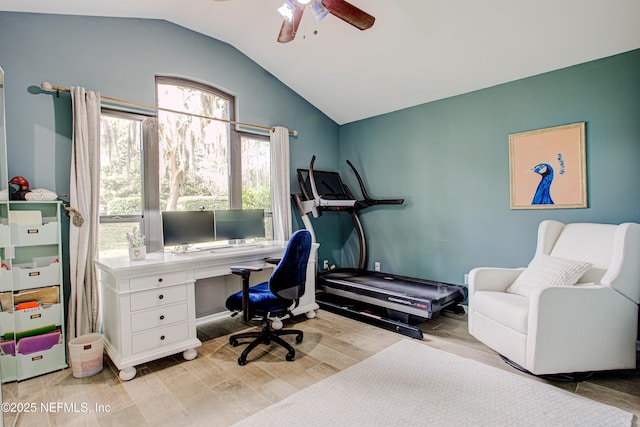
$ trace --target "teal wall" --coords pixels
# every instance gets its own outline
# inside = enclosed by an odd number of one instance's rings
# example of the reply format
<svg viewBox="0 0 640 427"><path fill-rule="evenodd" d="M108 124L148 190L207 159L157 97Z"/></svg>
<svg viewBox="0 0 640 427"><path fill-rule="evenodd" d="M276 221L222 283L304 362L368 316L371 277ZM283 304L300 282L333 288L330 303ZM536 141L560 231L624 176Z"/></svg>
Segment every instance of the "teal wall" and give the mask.
<svg viewBox="0 0 640 427"><path fill-rule="evenodd" d="M464 273L477 266L521 266L527 264L535 249L537 224L545 218L568 222L640 222L640 49L631 52L364 120L340 126L340 159L342 176L352 188L358 186L344 161L349 158L360 171L371 195L375 197L403 197L407 200L402 208L381 206L364 211L361 216L369 245L369 268L373 268L373 261L380 261L383 271L462 284ZM586 121L586 141L588 209L510 210L509 197L508 134L582 121ZM346 240L345 263L352 263L350 229L346 220L343 233Z"/></svg>
<svg viewBox="0 0 640 427"><path fill-rule="evenodd" d="M312 154L317 154L325 168L338 162L338 125L266 71L230 45L165 21L137 19L108 18L0 12L0 66L5 70L9 176L22 175L29 180L32 188L43 187L68 194L71 148L71 106L69 94L62 93L59 98L39 91L40 82L47 81L60 87L80 86L99 91L102 95L155 105L155 75L174 75L201 81L223 89L236 96L238 108L237 120L267 126L281 125L298 131L299 135L291 138L292 191L299 192L294 169L308 166ZM339 251L339 229L330 225L320 225L323 238L321 254Z"/></svg>

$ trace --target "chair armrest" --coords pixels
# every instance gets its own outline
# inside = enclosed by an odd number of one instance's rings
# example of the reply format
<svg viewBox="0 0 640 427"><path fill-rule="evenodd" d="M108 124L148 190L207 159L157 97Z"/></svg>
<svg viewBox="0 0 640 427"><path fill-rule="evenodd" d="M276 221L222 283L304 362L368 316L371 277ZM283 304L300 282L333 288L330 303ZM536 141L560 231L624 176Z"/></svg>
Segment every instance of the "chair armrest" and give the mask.
<svg viewBox="0 0 640 427"><path fill-rule="evenodd" d="M592 370L602 361L614 359L631 361L631 365L635 366L635 346L637 334L637 305L609 287L596 284L582 284L575 286L558 286L534 291L531 297L528 323L529 331L527 338L527 355L528 363L534 361L538 369L544 369L544 365L563 365L575 371ZM563 348L563 352L558 352L557 348Z"/></svg>
<svg viewBox="0 0 640 427"><path fill-rule="evenodd" d="M264 269L262 267L252 266L231 266L230 269L233 274L236 274L241 275L246 272L251 273L249 272L254 272L261 271Z"/></svg>
<svg viewBox="0 0 640 427"><path fill-rule="evenodd" d="M231 266L230 269L232 274L240 275L242 278L242 303L243 317L245 322L248 322L250 320L249 309L249 280L251 272L257 272L262 270L262 267L250 266Z"/></svg>
<svg viewBox="0 0 640 427"><path fill-rule="evenodd" d="M469 298L477 291L491 291L504 292L525 269L524 267L518 268L506 268L484 267L479 267L471 270L469 274Z"/></svg>

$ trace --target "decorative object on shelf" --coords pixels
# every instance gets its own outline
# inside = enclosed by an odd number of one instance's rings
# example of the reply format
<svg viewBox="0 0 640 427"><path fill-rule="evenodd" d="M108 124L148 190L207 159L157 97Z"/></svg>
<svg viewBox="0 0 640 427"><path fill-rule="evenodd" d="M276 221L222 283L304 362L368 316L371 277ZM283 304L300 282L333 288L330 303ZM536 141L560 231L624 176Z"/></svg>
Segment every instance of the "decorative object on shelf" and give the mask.
<svg viewBox="0 0 640 427"><path fill-rule="evenodd" d="M69 194L60 194L50 190L42 188L30 189L30 185L27 179L21 176L14 176L9 182L9 189L8 193L10 200L45 201L55 201L61 198L68 198ZM61 200L65 210L64 215L72 219L72 224L77 227L81 227L84 223L84 219L81 213L76 209L70 206L68 202ZM7 190L0 190L0 200L7 200Z"/></svg>
<svg viewBox="0 0 640 427"><path fill-rule="evenodd" d="M60 195L50 190L42 188L30 189L28 180L21 176L14 176L9 182L10 186L9 187L11 198L11 200L49 201L55 201Z"/></svg>
<svg viewBox="0 0 640 427"><path fill-rule="evenodd" d="M513 134L509 135L510 197L510 209L542 209L587 208L587 198L585 148L585 121L571 124Z"/></svg>
<svg viewBox="0 0 640 427"><path fill-rule="evenodd" d="M146 258L145 236L139 232L137 227L134 227L131 233L127 232L126 235L127 240L129 243L129 258L132 260L142 260Z"/></svg>
<svg viewBox="0 0 640 427"><path fill-rule="evenodd" d="M144 260L146 256L146 248L145 246L142 246L138 247L129 247L129 256L130 260L135 261L140 260Z"/></svg>

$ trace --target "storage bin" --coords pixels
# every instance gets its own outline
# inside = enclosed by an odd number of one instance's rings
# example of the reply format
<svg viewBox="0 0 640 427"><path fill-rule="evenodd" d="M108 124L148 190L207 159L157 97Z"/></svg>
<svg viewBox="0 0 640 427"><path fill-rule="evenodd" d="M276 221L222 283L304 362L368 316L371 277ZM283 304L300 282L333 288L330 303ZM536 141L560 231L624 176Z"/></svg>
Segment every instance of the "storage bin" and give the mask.
<svg viewBox="0 0 640 427"><path fill-rule="evenodd" d="M50 222L40 225L30 225L10 224L10 236L12 244L17 247L25 246L44 245L58 244L59 240L59 226L58 222Z"/></svg>
<svg viewBox="0 0 640 427"><path fill-rule="evenodd" d="M13 311L4 311L0 313L0 334L1 335L4 336L4 334L11 333L15 332L15 324L14 320ZM3 338L0 336L1 340Z"/></svg>
<svg viewBox="0 0 640 427"><path fill-rule="evenodd" d="M68 344L69 348L69 358L73 376L76 378L82 378L91 376L96 374L103 369L103 348L104 344L102 334L96 333L83 335L70 340Z"/></svg>
<svg viewBox="0 0 640 427"><path fill-rule="evenodd" d="M60 304L54 304L33 309L15 311L14 315L15 323L15 331L20 332L43 327L49 325L62 326L62 308Z"/></svg>
<svg viewBox="0 0 640 427"><path fill-rule="evenodd" d="M0 291L5 292L13 290L13 280L12 271L4 268L0 268ZM6 261L7 265L10 262ZM5 310L5 308L2 309Z"/></svg>
<svg viewBox="0 0 640 427"><path fill-rule="evenodd" d="M65 350L64 343L61 342L48 349L33 353L16 355L17 361L16 368L17 380L23 380L47 373L59 369L63 369L66 367L65 360Z"/></svg>
<svg viewBox="0 0 640 427"><path fill-rule="evenodd" d="M17 348L11 345L15 341L3 341L3 353L0 357L0 370L3 383L11 381L26 379L47 373L57 369L62 369L66 368L65 359L64 343L59 343L48 349L26 354L16 353Z"/></svg>
<svg viewBox="0 0 640 427"><path fill-rule="evenodd" d="M4 354L0 356L0 374L2 378L2 383L16 380L16 370L17 368L15 355L9 354Z"/></svg>
<svg viewBox="0 0 640 427"><path fill-rule="evenodd" d="M10 242L10 230L9 225L0 223L0 247L5 247L9 246Z"/></svg>
<svg viewBox="0 0 640 427"><path fill-rule="evenodd" d="M13 274L13 282L14 290L22 290L35 288L45 286L60 285L60 278L61 264L57 262L55 257L46 264L45 261L34 262L27 264L14 264L12 272Z"/></svg>

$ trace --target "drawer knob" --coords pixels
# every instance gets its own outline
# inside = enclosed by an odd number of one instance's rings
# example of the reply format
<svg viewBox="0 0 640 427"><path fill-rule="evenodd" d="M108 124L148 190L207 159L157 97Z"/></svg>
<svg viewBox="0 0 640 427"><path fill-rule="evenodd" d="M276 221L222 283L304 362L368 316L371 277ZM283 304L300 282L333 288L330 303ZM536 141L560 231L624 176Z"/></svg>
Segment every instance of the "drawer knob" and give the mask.
<svg viewBox="0 0 640 427"><path fill-rule="evenodd" d="M163 316L162 314L160 317L160 320L164 320L165 318L164 314Z"/></svg>
<svg viewBox="0 0 640 427"><path fill-rule="evenodd" d="M164 279L160 278L159 277L158 282L162 282L163 280Z"/></svg>
<svg viewBox="0 0 640 427"><path fill-rule="evenodd" d="M164 295L160 294L158 298L161 299L165 298L164 297Z"/></svg>
<svg viewBox="0 0 640 427"><path fill-rule="evenodd" d="M159 338L162 340L166 339L165 338L165 336L163 335Z"/></svg>

